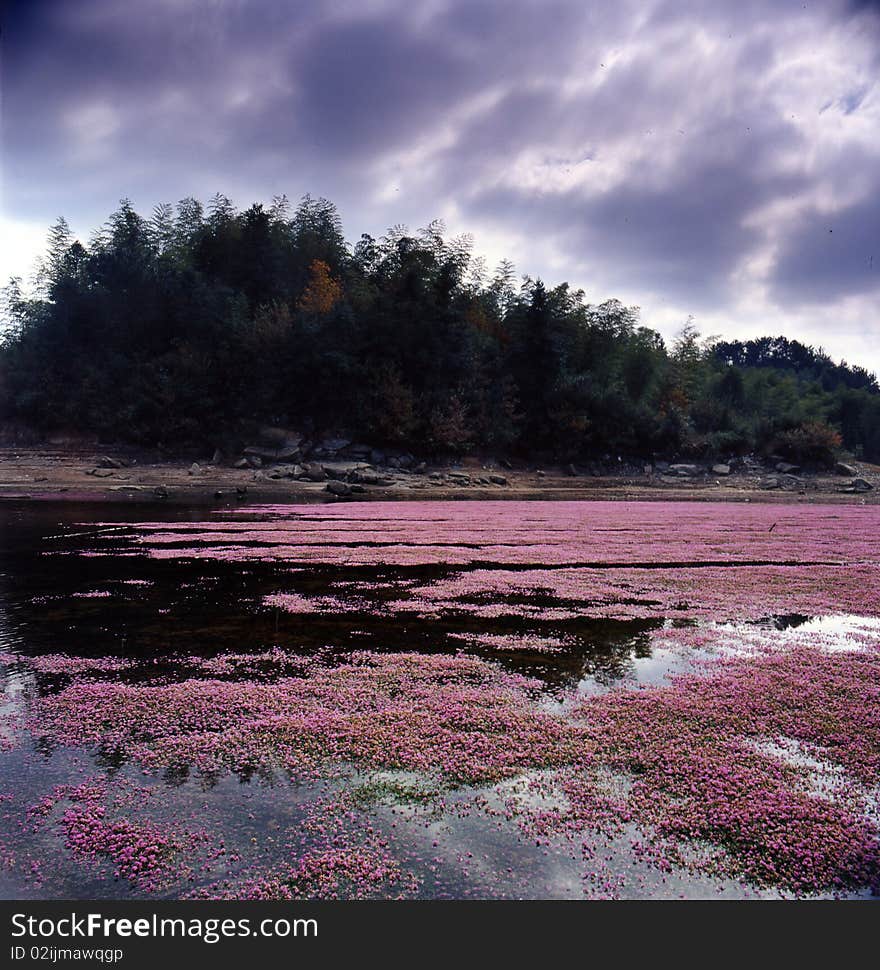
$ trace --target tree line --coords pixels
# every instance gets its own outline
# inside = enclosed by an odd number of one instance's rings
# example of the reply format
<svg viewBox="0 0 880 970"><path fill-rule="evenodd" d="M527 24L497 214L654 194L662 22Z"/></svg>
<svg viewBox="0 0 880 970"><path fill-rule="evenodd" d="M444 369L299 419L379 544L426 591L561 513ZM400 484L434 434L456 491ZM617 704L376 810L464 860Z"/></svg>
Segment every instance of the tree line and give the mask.
<svg viewBox="0 0 880 970"><path fill-rule="evenodd" d="M704 342L691 322L670 345L639 320L639 310L613 299L596 305L566 283L551 287L503 262L492 273L472 252L470 237L449 238L439 221L413 233L398 225L380 239L365 235L349 246L333 204L307 196L293 207L284 196L240 211L219 194L205 207L194 199L158 206L145 218L125 200L85 245L74 239L64 219L55 223L34 290L13 279L4 292L5 327L0 348L0 417L43 432L66 428L97 433L101 438L173 449L213 446L267 424L317 430L343 430L372 444L402 446L421 453L457 454L477 450L569 460L605 455L714 457L765 451L804 461L826 461L839 446L869 460L880 460L880 390L874 375L786 337Z"/></svg>

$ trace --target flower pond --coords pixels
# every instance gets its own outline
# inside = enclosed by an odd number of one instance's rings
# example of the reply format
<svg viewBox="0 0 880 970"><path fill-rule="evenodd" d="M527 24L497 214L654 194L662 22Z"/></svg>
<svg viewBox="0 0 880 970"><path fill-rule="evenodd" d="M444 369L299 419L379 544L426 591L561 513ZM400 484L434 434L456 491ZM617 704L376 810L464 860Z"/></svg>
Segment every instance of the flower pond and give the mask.
<svg viewBox="0 0 880 970"><path fill-rule="evenodd" d="M414 898L859 897L880 895L880 507L867 505L472 501L464 502L373 502L201 509L66 503L0 506L0 895L4 898Z"/></svg>

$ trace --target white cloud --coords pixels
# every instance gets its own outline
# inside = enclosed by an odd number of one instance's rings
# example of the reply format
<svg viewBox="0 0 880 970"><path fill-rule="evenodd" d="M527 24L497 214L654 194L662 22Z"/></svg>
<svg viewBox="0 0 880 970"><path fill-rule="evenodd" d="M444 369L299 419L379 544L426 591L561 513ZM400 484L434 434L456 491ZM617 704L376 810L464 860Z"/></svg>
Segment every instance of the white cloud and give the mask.
<svg viewBox="0 0 880 970"><path fill-rule="evenodd" d="M26 285L34 271L38 260L45 250L47 237L47 227L38 223L12 218L6 215L0 214L0 285L5 286L11 277L21 277Z"/></svg>

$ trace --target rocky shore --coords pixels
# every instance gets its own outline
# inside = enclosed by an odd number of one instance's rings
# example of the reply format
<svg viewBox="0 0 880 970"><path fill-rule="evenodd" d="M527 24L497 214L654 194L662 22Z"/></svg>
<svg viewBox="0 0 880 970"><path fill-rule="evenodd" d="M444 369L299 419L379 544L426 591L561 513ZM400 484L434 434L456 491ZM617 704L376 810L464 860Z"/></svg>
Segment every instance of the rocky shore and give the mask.
<svg viewBox="0 0 880 970"><path fill-rule="evenodd" d="M383 450L339 437L309 441L302 435L277 429L264 429L257 441L227 454L217 450L210 460L163 460L146 452L122 448L102 450L91 444L60 439L38 447L0 447L0 501L46 500L218 504L277 502L312 502L373 499L504 498L783 501L877 503L880 499L880 467L862 462L838 462L832 469L811 470L774 458L736 457L723 462L663 461L636 463L611 456L585 463L541 465L482 456L452 461L430 461L400 450Z"/></svg>

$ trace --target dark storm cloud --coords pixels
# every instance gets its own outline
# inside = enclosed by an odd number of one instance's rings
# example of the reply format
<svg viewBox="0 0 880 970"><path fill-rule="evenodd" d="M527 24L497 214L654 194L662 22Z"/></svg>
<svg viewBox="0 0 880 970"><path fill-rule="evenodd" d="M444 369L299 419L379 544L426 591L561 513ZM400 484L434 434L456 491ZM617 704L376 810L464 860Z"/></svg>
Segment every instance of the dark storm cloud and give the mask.
<svg viewBox="0 0 880 970"><path fill-rule="evenodd" d="M475 201L475 208L489 220L499 212L520 223L529 233L560 238L576 262L588 271L599 262L603 277L618 287L630 287L634 275L644 289L660 290L672 297L690 300L694 310L729 297L730 274L760 239L760 231L746 223L751 212L772 195L798 186L798 180L788 175L760 180L740 158L727 161L698 162L682 169L660 186L650 184L649 173L636 172L636 176L608 191L586 198L578 189L546 198L505 191L490 192Z"/></svg>
<svg viewBox="0 0 880 970"><path fill-rule="evenodd" d="M507 2L473 4L468 2L448 7L424 24L414 23L403 16L372 17L320 27L291 64L291 79L299 92L297 113L291 128L292 136L334 157L357 151L379 155L433 128L448 110L486 87L535 68L546 56L545 44L550 43L556 57L554 72L560 69L559 57L567 60L576 34L565 33L578 23L578 8L549 2L520 8Z"/></svg>
<svg viewBox="0 0 880 970"><path fill-rule="evenodd" d="M334 155L355 152L379 153L431 125L434 118L465 94L473 85L474 66L465 58L426 37L419 37L401 26L369 21L336 26L319 32L298 62L292 65L292 73L300 93L295 123L290 128L319 151Z"/></svg>
<svg viewBox="0 0 880 970"><path fill-rule="evenodd" d="M531 145L547 145L550 159L565 173L580 165L579 185L558 192L533 186L490 186L471 195L468 208L487 221L521 227L531 236L562 241L573 262L602 269L600 276L614 285L629 285L635 273L642 286L691 300L694 306L725 298L732 274L764 236L750 220L765 204L801 191L810 184L806 173L778 165L779 156L804 151L805 138L788 119L777 117L735 77L724 89L724 104L718 103L707 89L699 111L686 104L688 65L637 58L589 92L562 99L553 89L510 94L486 116L473 120L447 155L446 172L498 172L525 138ZM733 53L738 70L766 68L770 54L761 40ZM633 156L615 181L606 186L589 171L631 149Z"/></svg>
<svg viewBox="0 0 880 970"><path fill-rule="evenodd" d="M867 293L880 293L880 182L866 199L830 213L813 210L800 219L782 247L774 274L774 285L781 303L791 298L809 302L825 302L831 299Z"/></svg>
<svg viewBox="0 0 880 970"><path fill-rule="evenodd" d="M865 11L880 14L880 0L849 0L849 6L852 11L859 13Z"/></svg>
<svg viewBox="0 0 880 970"><path fill-rule="evenodd" d="M144 209L161 200L226 191L243 203L281 191L323 193L339 203L351 234L452 212L459 228L509 239L527 270L613 292L651 295L687 311L713 307L731 322L769 298L790 311L878 293L872 232L878 221L876 170L880 161L880 92L876 79L880 34L876 3L763 0L586 4L577 0L430 0L344 0L288 3L203 0L28 2L7 4L3 41L4 209L15 221L47 224L59 213L92 226L125 194Z"/></svg>

